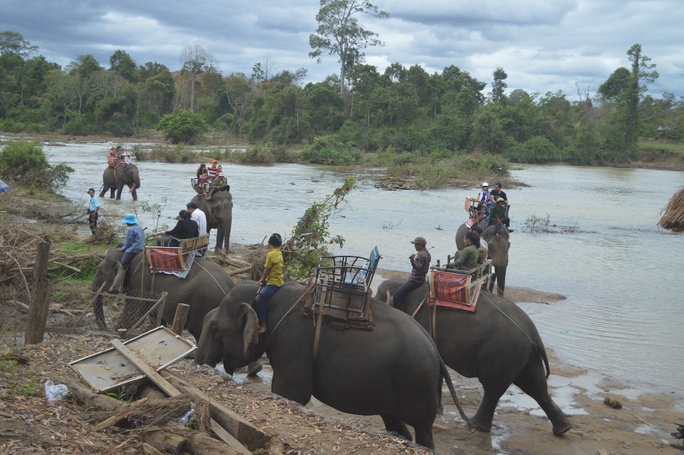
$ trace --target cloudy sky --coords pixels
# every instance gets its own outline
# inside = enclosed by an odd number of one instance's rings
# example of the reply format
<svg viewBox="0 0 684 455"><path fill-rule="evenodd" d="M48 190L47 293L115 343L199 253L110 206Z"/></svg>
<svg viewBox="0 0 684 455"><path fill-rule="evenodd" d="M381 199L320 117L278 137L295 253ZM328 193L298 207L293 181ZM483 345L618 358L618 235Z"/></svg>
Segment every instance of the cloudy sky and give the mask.
<svg viewBox="0 0 684 455"><path fill-rule="evenodd" d="M417 64L432 73L454 64L481 81L490 83L495 69L500 66L508 73L508 92L520 87L530 93L562 90L571 99L577 99L577 86L593 95L598 87L619 66L629 67L626 52L634 43L641 43L643 53L655 62L661 78L649 86L649 93L658 98L665 91L684 97L684 6L680 0L377 0L375 4L392 15L389 19L379 20L364 15L358 16L363 27L378 33L385 46L366 49L366 61L383 71L388 64L398 62L407 67ZM308 71L306 81L320 81L339 70L336 56L325 56L321 64L308 57L308 37L317 27L315 16L320 6L318 0L135 0L100 1L96 0L0 0L0 31L19 32L49 60L65 66L79 55L92 54L105 67L109 67L109 57L117 48L127 51L139 65L149 61L163 63L173 71L181 67L180 55L183 47L199 45L218 60L222 73L242 72L250 76L255 62L269 63L274 72L304 68Z"/></svg>

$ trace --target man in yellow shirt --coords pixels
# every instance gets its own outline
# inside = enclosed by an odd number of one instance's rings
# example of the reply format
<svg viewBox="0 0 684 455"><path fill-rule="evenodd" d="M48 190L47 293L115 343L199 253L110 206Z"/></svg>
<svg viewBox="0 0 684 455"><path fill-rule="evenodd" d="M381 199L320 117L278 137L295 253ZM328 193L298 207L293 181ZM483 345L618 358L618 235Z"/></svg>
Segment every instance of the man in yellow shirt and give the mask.
<svg viewBox="0 0 684 455"><path fill-rule="evenodd" d="M263 273L261 278L256 284L262 287L256 298L256 310L259 321L259 335L267 331L266 319L267 315L265 302L284 284L283 265L284 261L280 247L282 244L282 238L279 234L275 233L270 236L268 242L270 249L267 255Z"/></svg>

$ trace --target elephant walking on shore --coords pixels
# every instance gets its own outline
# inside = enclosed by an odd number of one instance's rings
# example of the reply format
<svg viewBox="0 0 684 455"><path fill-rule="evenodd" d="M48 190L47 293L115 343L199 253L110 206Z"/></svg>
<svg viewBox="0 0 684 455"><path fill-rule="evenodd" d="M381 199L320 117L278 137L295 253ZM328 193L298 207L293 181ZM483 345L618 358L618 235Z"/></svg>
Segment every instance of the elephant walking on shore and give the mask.
<svg viewBox="0 0 684 455"><path fill-rule="evenodd" d="M320 339L314 356L314 341L317 329L312 320L300 314L298 302L306 287L296 282L287 282L268 301L267 332L258 336L258 316L252 306L258 289L256 285L241 283L235 286L218 307L207 314L195 358L196 363L214 365L222 361L228 374L267 353L273 369L272 392L304 405L314 396L322 402L343 412L364 415L380 415L388 431L395 432L410 440L412 436L405 424L414 427L418 444L434 449L432 428L441 395L441 378L447 379L453 399L457 401L447 370L428 334L410 317L380 302L373 304L373 330L338 330L324 323L320 328Z"/></svg>
<svg viewBox="0 0 684 455"><path fill-rule="evenodd" d="M182 279L174 275L160 273L155 276L153 283L149 268L149 261L143 261L145 252L141 252L135 256L128 268L125 283L127 295L140 296L141 292L159 294L165 291L168 293L162 316L162 322L172 324L178 302L191 305L185 327L198 341L201 335L203 321L206 314L218 306L225 295L234 287L235 283L226 271L219 265L208 259L196 257L187 278ZM98 268L91 287L96 292L104 282L106 291L112 285L116 271L116 262L121 260L123 253L114 249L108 252ZM140 313L140 306L147 306L146 311L153 303L127 298L120 320L124 326L133 323L134 316ZM95 315L101 325L105 325L101 295L95 302Z"/></svg>
<svg viewBox="0 0 684 455"><path fill-rule="evenodd" d="M410 293L405 310L409 314L415 314L415 319L427 330L434 324L434 337L440 354L446 364L464 377L477 377L484 389L483 399L475 415L471 420L476 429L487 432L491 429L494 413L499 400L511 384L515 384L538 403L553 425L553 433L558 436L572 428L570 421L548 394L547 378L550 373L549 364L544 345L534 324L527 314L513 303L489 292L482 291L474 313L439 307L435 310L434 323L430 321L433 309L424 304L428 293L428 285L424 284ZM385 281L378 287L378 297L382 299L393 294L404 283L404 279L394 278Z"/></svg>
<svg viewBox="0 0 684 455"><path fill-rule="evenodd" d="M103 187L98 197L103 197L109 189L110 193L110 198L114 198L116 193L116 200L120 200L124 185L129 188L134 201L137 201L137 191L140 187L140 182L139 171L136 165L130 164L126 165L121 165L116 168L107 167L103 173Z"/></svg>

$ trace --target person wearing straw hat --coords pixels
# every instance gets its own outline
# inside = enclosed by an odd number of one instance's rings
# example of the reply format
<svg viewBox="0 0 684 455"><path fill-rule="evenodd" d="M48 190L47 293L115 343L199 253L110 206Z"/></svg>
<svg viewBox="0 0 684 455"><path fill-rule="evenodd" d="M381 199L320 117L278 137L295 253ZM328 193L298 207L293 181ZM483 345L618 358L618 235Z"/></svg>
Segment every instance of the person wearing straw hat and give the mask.
<svg viewBox="0 0 684 455"><path fill-rule="evenodd" d="M407 281L397 289L394 295L394 307L404 311L408 296L410 292L419 287L425 283L431 260L431 256L429 252L426 248L426 238L418 236L411 242L414 246L416 253L411 254L409 258L412 268Z"/></svg>
<svg viewBox="0 0 684 455"><path fill-rule="evenodd" d="M143 251L145 240L144 229L138 223L137 217L133 214L127 214L121 223L128 225L126 237L124 242L118 245L117 250L124 253L121 261L116 262L117 273L110 288L110 291L117 289L121 290L128 267L137 253Z"/></svg>

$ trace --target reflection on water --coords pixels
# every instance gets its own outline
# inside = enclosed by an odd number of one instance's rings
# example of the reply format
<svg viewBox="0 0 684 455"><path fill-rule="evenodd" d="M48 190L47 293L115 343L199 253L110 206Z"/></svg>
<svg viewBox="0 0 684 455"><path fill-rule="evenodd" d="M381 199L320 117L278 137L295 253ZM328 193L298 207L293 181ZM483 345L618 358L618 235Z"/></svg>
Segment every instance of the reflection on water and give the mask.
<svg viewBox="0 0 684 455"><path fill-rule="evenodd" d="M513 172L513 178L531 186L506 190L511 203L512 241L507 284L562 294L568 299L551 305L520 304L536 323L546 345L572 364L601 372L619 380L646 383L684 395L684 331L681 326L684 315L679 283L682 277L681 260L684 255L684 237L656 229L660 209L684 182L682 172L559 166L529 166ZM454 252L454 231L467 217L462 205L466 195L475 195L478 190L385 191L374 188L371 181L360 174L358 188L348 196L348 206L330 222L330 231L346 238L344 253L366 256L376 244L383 256L379 268L409 271L410 240L419 235L426 237L434 262ZM340 186L344 176L323 168L291 164L264 167L224 164L234 200L232 243L258 243L273 231L287 235L306 209ZM141 181L139 199L155 203L167 198L161 222L172 227L176 215L194 195L189 183L198 165L140 162ZM66 162L77 169L63 193L74 201L86 202L88 187L100 187L109 144L80 144L44 147L52 162ZM532 216L548 217L553 225L575 227L573 232L561 234L534 234L522 232L523 222ZM122 201L102 200L104 213L115 220L136 206L127 194ZM156 216L141 214L141 224L153 229Z"/></svg>

